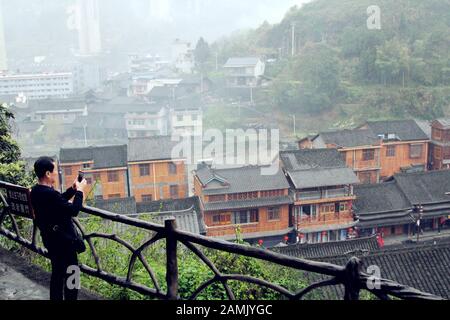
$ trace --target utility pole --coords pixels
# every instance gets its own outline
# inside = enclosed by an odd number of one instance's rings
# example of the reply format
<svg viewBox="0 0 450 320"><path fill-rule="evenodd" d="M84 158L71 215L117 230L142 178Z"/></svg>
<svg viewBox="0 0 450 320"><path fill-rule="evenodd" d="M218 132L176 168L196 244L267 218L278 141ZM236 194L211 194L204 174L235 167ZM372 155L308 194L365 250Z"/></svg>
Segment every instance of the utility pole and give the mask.
<svg viewBox="0 0 450 320"><path fill-rule="evenodd" d="M218 52L216 52L215 55L215 67L217 73L218 70Z"/></svg>
<svg viewBox="0 0 450 320"><path fill-rule="evenodd" d="M298 136L296 134L296 115L292 115L293 119L294 136L294 137Z"/></svg>
<svg viewBox="0 0 450 320"><path fill-rule="evenodd" d="M291 25L292 44L292 56L296 55L295 54L295 29L296 25L295 22L292 22Z"/></svg>

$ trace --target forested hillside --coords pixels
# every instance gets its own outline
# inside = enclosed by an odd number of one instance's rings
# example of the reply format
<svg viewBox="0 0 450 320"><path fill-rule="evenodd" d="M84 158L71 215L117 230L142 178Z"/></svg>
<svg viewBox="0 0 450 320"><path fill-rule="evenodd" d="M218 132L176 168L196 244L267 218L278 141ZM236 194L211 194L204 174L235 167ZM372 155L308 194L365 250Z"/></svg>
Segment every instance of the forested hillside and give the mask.
<svg viewBox="0 0 450 320"><path fill-rule="evenodd" d="M281 23L276 25L265 23L258 29L239 33L215 43L212 47L219 53L219 58L222 62L231 56L261 55L277 60L268 66L267 75L273 78L273 83L264 99L269 99L273 108L285 112L307 114L318 118L333 114L336 122L343 121L348 125L367 119L416 117L426 119L444 116L450 112L450 0L379 0L375 3L371 0L316 0L300 8L291 8ZM370 30L367 26L367 7L377 4L381 11L381 30ZM295 54L292 58L292 23L295 23Z"/></svg>

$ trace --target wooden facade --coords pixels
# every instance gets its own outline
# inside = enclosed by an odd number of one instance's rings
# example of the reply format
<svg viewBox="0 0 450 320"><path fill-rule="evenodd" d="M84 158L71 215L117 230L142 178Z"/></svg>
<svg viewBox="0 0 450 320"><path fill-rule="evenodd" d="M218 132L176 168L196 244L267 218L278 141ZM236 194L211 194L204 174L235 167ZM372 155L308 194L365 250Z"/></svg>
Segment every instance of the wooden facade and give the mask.
<svg viewBox="0 0 450 320"><path fill-rule="evenodd" d="M432 121L431 127L432 131L431 136L432 141L430 145L430 168L433 170L450 169L450 126L445 125L438 120Z"/></svg>
<svg viewBox="0 0 450 320"><path fill-rule="evenodd" d="M397 173L401 172L405 169L413 167L420 167L426 170L428 161L428 141L408 141L404 142L402 141L386 141L382 143L380 162L381 164L381 177L386 178L390 177Z"/></svg>
<svg viewBox="0 0 450 320"><path fill-rule="evenodd" d="M168 160L150 161L130 162L129 165L131 195L135 197L137 202L146 202L169 199L177 199L189 197L188 188L187 175L185 162L181 160L172 161Z"/></svg>
<svg viewBox="0 0 450 320"><path fill-rule="evenodd" d="M128 171L126 167L111 168L103 169L91 169L93 165L93 161L85 161L87 162L69 163L60 164L61 168L63 185L64 189L70 187L78 176L79 171L83 171L85 177L88 183L88 187L85 192L85 198L90 199L107 199L124 198L129 196L128 181Z"/></svg>

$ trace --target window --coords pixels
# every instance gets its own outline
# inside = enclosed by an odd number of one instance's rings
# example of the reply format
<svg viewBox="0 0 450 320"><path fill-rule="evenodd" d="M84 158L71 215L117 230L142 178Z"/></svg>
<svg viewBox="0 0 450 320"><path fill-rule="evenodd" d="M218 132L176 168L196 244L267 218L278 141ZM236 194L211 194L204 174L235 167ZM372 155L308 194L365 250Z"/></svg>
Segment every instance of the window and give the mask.
<svg viewBox="0 0 450 320"><path fill-rule="evenodd" d="M387 146L386 153L386 157L395 157L396 153L396 147L394 146Z"/></svg>
<svg viewBox="0 0 450 320"><path fill-rule="evenodd" d="M436 159L441 159L442 157L442 151L440 147L435 146L434 149L434 155Z"/></svg>
<svg viewBox="0 0 450 320"><path fill-rule="evenodd" d="M422 156L422 152L423 146L422 144L411 144L410 147L410 158L420 158Z"/></svg>
<svg viewBox="0 0 450 320"><path fill-rule="evenodd" d="M268 220L271 221L276 220L280 220L280 208L278 207L274 207L276 208L268 208Z"/></svg>
<svg viewBox="0 0 450 320"><path fill-rule="evenodd" d="M96 195L95 198L95 200L103 200L103 196L101 195Z"/></svg>
<svg viewBox="0 0 450 320"><path fill-rule="evenodd" d="M108 173L108 182L118 182L119 180L119 176L117 171L111 171L109 172Z"/></svg>
<svg viewBox="0 0 450 320"><path fill-rule="evenodd" d="M64 167L64 172L65 176L69 176L72 175L72 168L70 167L66 167L65 169Z"/></svg>
<svg viewBox="0 0 450 320"><path fill-rule="evenodd" d="M112 194L107 197L110 199L116 199L120 198L120 194Z"/></svg>
<svg viewBox="0 0 450 320"><path fill-rule="evenodd" d="M342 202L344 203L339 203L339 206L337 212L348 211L349 209L348 203L346 202Z"/></svg>
<svg viewBox="0 0 450 320"><path fill-rule="evenodd" d="M253 209L255 210L247 210L237 211L233 213L233 224L240 224L255 223L259 221L259 213L257 209Z"/></svg>
<svg viewBox="0 0 450 320"><path fill-rule="evenodd" d="M214 214L212 217L212 221L213 225L223 225L230 224L231 222L231 215L229 214Z"/></svg>
<svg viewBox="0 0 450 320"><path fill-rule="evenodd" d="M139 167L140 175L141 177L145 176L149 176L150 174L150 164L140 164Z"/></svg>
<svg viewBox="0 0 450 320"><path fill-rule="evenodd" d="M322 206L321 207L320 209L321 213L334 213L335 211L335 205L333 204L327 204Z"/></svg>
<svg viewBox="0 0 450 320"><path fill-rule="evenodd" d="M170 186L170 196L173 200L173 198L178 198L178 191L179 189L177 185L173 185L175 186Z"/></svg>
<svg viewBox="0 0 450 320"><path fill-rule="evenodd" d="M363 150L363 161L369 161L374 160L375 156L375 150L373 149L365 149L367 150Z"/></svg>
<svg viewBox="0 0 450 320"><path fill-rule="evenodd" d="M169 174L172 175L176 175L177 173L177 167L175 163L169 163L168 166L169 170Z"/></svg>
<svg viewBox="0 0 450 320"><path fill-rule="evenodd" d="M84 164L83 165L83 169L90 169L91 168L91 164L87 163L86 163Z"/></svg>
<svg viewBox="0 0 450 320"><path fill-rule="evenodd" d="M142 202L152 202L153 200L152 194L146 194L142 195Z"/></svg>
<svg viewBox="0 0 450 320"><path fill-rule="evenodd" d="M93 179L95 182L99 181L100 183L101 179L101 175L99 173L95 173L94 175L93 173Z"/></svg>
<svg viewBox="0 0 450 320"><path fill-rule="evenodd" d="M92 178L85 178L88 185L91 185L92 183Z"/></svg>
<svg viewBox="0 0 450 320"><path fill-rule="evenodd" d="M210 195L209 197L209 201L211 202L215 202L224 201L226 200L225 195Z"/></svg>
<svg viewBox="0 0 450 320"><path fill-rule="evenodd" d="M197 121L198 119L198 115L191 115L192 122L193 121Z"/></svg>
<svg viewBox="0 0 450 320"><path fill-rule="evenodd" d="M184 116L182 115L178 115L177 117L177 121L180 122L184 120Z"/></svg>

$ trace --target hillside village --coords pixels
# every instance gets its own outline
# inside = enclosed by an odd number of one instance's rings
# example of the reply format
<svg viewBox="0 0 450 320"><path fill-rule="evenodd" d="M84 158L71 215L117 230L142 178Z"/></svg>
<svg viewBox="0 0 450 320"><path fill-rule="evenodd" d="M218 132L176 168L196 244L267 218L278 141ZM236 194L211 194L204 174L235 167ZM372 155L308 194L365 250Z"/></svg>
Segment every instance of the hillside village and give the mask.
<svg viewBox="0 0 450 320"><path fill-rule="evenodd" d="M410 27L393 28L403 23L394 19L385 24L394 29L395 36L371 36L354 51L367 31L359 29L347 43L336 34L350 32L347 26L340 30L331 31L338 22L330 19L315 33L299 21L307 15L312 27L324 19L319 8L325 3L319 0L300 8L292 8L280 24L268 25L209 44L202 38L196 43L181 39L171 40L171 56L146 53L128 54L127 70L111 70L102 60L102 47L89 47L69 65L57 65L50 68L35 63L19 72L7 71L0 72L0 99L3 107L15 116L10 121L12 138L18 142L25 171L31 171L38 156L47 155L56 159L58 178L55 188L62 192L71 187L81 171L88 184L84 197L86 205L129 217L151 216L153 221L160 224L175 216L179 230L231 242L242 241L250 245L291 256L335 263L352 254L359 255L363 260L386 265L390 276L398 280L418 271L431 256L449 256L450 218L450 104L448 51L447 34L434 32L435 25L430 26L430 35L419 34L414 41L408 41ZM190 154L174 155L177 138L199 139L204 150L214 141L208 135L211 129L223 133L230 129L242 129L245 145L244 156L252 153L252 134L262 130L279 132L279 141L270 147L277 150L270 164L239 162L228 165L223 161L230 151L216 150L193 161ZM422 280L417 287L448 298L450 290L437 281ZM401 50L411 45L408 66L392 67L397 56L390 51ZM393 270L396 264L401 269L414 253L419 255L420 265L403 273ZM440 63L439 76L425 72L422 64L435 66ZM342 8L351 8L350 17L360 5L347 0ZM440 58L422 52L431 47L440 52ZM269 164L277 168L273 174L260 174ZM431 5L426 9L435 13L435 8ZM446 272L435 268L429 272Z"/></svg>

